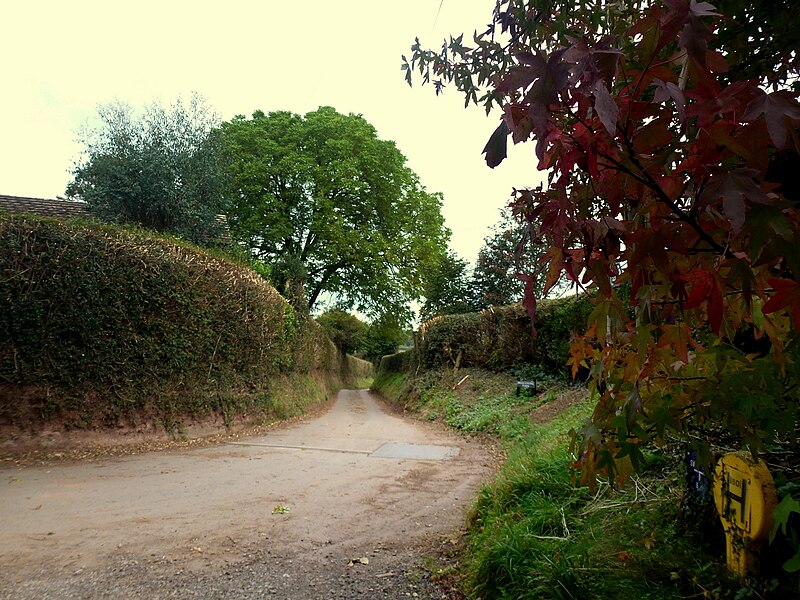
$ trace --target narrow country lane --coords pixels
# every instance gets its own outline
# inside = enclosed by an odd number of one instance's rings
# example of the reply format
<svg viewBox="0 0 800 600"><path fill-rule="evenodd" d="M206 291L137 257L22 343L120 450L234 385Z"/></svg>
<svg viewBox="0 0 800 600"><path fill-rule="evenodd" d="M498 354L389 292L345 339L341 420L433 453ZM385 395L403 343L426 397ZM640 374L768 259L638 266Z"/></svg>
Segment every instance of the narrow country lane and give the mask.
<svg viewBox="0 0 800 600"><path fill-rule="evenodd" d="M0 598L358 598L443 597L419 568L419 549L443 543L463 524L464 510L492 469L483 447L445 432L387 413L367 390L342 391L332 409L321 417L255 438L201 449L154 453L93 463L1 470L0 480Z"/></svg>

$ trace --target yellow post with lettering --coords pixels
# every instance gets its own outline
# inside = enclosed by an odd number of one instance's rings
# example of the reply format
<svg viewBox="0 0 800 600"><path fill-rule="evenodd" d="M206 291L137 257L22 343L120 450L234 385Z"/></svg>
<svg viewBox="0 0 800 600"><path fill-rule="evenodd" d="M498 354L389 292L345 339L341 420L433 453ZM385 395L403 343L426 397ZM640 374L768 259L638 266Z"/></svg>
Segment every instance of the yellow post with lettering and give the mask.
<svg viewBox="0 0 800 600"><path fill-rule="evenodd" d="M777 505L777 496L773 479L765 463L755 461L750 454L741 452L726 454L717 464L714 481L714 494L716 505L726 535L727 549L727 565L731 571L741 576L756 568L758 564L757 553L763 543L767 539L773 523L773 512Z"/></svg>

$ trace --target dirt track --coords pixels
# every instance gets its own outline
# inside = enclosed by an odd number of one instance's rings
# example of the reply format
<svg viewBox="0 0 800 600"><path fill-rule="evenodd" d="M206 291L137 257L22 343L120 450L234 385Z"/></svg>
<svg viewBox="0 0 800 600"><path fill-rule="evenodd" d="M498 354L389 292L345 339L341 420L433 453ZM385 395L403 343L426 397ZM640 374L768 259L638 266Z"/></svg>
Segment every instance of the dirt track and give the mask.
<svg viewBox="0 0 800 600"><path fill-rule="evenodd" d="M492 470L488 456L482 447L424 424L388 414L367 391L342 391L330 411L318 418L256 438L200 449L153 453L95 463L1 470L0 480L0 598L106 597L111 598L195 597L210 598L354 598L447 597L419 567L419 549L448 543L463 522L464 510ZM448 446L455 456L445 460L421 460L370 456L387 442Z"/></svg>

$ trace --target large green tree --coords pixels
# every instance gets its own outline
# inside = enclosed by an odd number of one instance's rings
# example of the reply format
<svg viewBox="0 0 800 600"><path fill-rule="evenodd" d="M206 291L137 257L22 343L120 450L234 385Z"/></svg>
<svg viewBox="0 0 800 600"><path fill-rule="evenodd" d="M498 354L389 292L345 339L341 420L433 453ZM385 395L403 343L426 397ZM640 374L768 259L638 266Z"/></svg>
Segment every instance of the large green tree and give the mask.
<svg viewBox="0 0 800 600"><path fill-rule="evenodd" d="M492 228L479 251L473 273L473 291L478 307L485 308L494 305L506 305L522 301L524 286L523 280L519 277L519 273L531 273L537 268L539 259L544 255L545 250L543 246L534 244L536 233L526 221L508 208L502 208L499 220ZM540 296L544 287L544 280L536 279L534 292Z"/></svg>
<svg viewBox="0 0 800 600"><path fill-rule="evenodd" d="M224 211L222 173L213 131L219 122L199 96L193 94L187 106L180 98L169 109L155 102L138 114L127 104L117 102L98 107L99 125L84 132L81 139L85 152L73 170L73 180L67 187L66 194L69 198L86 201L92 213L102 219L114 222L136 224L159 231L172 233L196 242L210 242L220 234L223 226L217 216Z"/></svg>
<svg viewBox="0 0 800 600"><path fill-rule="evenodd" d="M232 204L229 219L233 236L260 258L280 265L281 281L276 281L281 291L299 288L294 282L301 281L308 307L313 307L325 292L341 303L373 315L390 312L406 314L408 302L422 295L423 274L440 259L449 236L441 214L441 195L427 192L392 141L380 140L375 129L360 115L344 115L329 107L322 107L303 116L289 112L255 112L251 119L240 115L222 125L221 132L230 178L228 192Z"/></svg>
<svg viewBox="0 0 800 600"><path fill-rule="evenodd" d="M339 308L334 308L326 311L316 318L321 327L343 354L356 354L362 351L369 325L357 317Z"/></svg>
<svg viewBox="0 0 800 600"><path fill-rule="evenodd" d="M316 320L330 338L343 353L354 355L376 363L384 355L394 353L405 338L406 334L400 322L394 315L384 314L369 323L363 321L354 315L340 308L332 308L319 315Z"/></svg>
<svg viewBox="0 0 800 600"><path fill-rule="evenodd" d="M440 260L426 275L424 290L425 300L420 310L420 317L424 320L428 320L434 317L447 314L461 314L475 311L477 306L474 288L470 280L469 262L449 250Z"/></svg>
<svg viewBox="0 0 800 600"><path fill-rule="evenodd" d="M409 332L404 328L404 322L397 315L386 313L373 320L369 325L365 336L363 350L363 357L377 364L383 356L397 352L399 346L405 342L410 336Z"/></svg>

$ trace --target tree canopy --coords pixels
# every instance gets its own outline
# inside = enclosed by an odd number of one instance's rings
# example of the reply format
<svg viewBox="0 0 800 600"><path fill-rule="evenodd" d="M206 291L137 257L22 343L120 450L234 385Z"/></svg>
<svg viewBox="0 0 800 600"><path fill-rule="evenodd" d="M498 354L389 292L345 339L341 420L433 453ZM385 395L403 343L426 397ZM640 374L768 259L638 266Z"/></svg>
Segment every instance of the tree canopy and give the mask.
<svg viewBox="0 0 800 600"><path fill-rule="evenodd" d="M222 173L213 131L219 121L208 109L201 98L194 95L187 106L179 99L169 110L158 103L151 104L138 116L128 104L114 103L98 107L99 126L84 132L82 141L85 148L84 155L73 170L73 180L65 190L68 197L87 202L92 213L105 220L120 223L136 224L159 231L172 233L196 242L209 242L221 232L222 225L216 216L224 211Z"/></svg>
<svg viewBox="0 0 800 600"><path fill-rule="evenodd" d="M420 317L424 320L447 314L461 314L485 309L490 307L514 304L521 300L524 287L524 277L538 266L545 254L545 246L528 244L537 232L521 215L517 215L510 207L501 209L499 221L492 226L490 235L485 238L477 256L474 268L470 268L469 262L449 250L435 267L426 274L423 294L425 299L420 310ZM536 279L534 291L538 296L544 288L544 281ZM555 291L563 291L563 286L559 285Z"/></svg>
<svg viewBox="0 0 800 600"><path fill-rule="evenodd" d="M535 232L524 218L518 218L511 209L505 208L501 211L499 221L494 225L479 251L473 273L474 293L478 307L484 308L494 305L507 305L521 301L524 284L518 273L530 273L537 268L539 260L546 252L543 246L525 246L531 235L535 236ZM541 296L544 282L536 280L534 290L535 295Z"/></svg>
<svg viewBox="0 0 800 600"><path fill-rule="evenodd" d="M321 314L315 319L341 352L345 354L356 354L363 348L368 328L367 324L353 315L341 309L333 308Z"/></svg>
<svg viewBox="0 0 800 600"><path fill-rule="evenodd" d="M792 87L798 76L796 32L782 36L789 26L772 31L732 20L765 12L797 23L797 12L769 3L723 0L718 10L708 2L681 0L588 3L577 0L497 0L490 27L465 44L463 36L452 38L439 51L423 49L417 40L405 68L410 83L417 71L438 90L453 81L469 101L502 109L501 122L483 149L490 168L504 160L508 137L515 143L534 142L539 169L549 172L545 186L515 191L515 209L529 221L546 247L545 292L563 275L583 289L597 291L586 331L572 342L571 368L591 367L593 388L600 394L592 422L579 432L576 458L582 481L593 484L598 470L621 481L642 461L641 446L681 435L708 461L709 443L723 435L757 454L779 448L797 458L800 399L800 198L791 180L798 163L800 107ZM535 318L534 272L526 279L525 304ZM768 49L761 63L761 51L751 50L753 26Z"/></svg>
<svg viewBox="0 0 800 600"><path fill-rule="evenodd" d="M369 314L396 313L407 315L407 303L422 294L423 275L444 253L449 233L441 216L441 194L427 192L393 142L379 139L376 131L361 115L343 115L326 106L302 116L291 112L254 112L251 119L240 115L222 125L221 133L229 175L230 221L232 235L258 257L284 266L276 271L284 275L279 287L302 285L309 308L314 306L325 292L340 302Z"/></svg>
<svg viewBox="0 0 800 600"><path fill-rule="evenodd" d="M383 356L395 353L401 344L410 342L412 336L411 332L405 329L403 320L397 315L385 313L369 323L362 351L363 358L377 363Z"/></svg>
<svg viewBox="0 0 800 600"><path fill-rule="evenodd" d="M459 257L453 252L448 250L438 263L426 275L424 290L425 300L420 310L420 316L424 322L436 316L447 314L459 314L471 312L477 309L474 287L470 279L470 271L468 261Z"/></svg>
<svg viewBox="0 0 800 600"><path fill-rule="evenodd" d="M404 340L406 336L400 323L392 315L386 314L368 323L340 308L332 308L319 315L316 320L342 353L351 354L377 363L382 356L396 352L397 348Z"/></svg>

